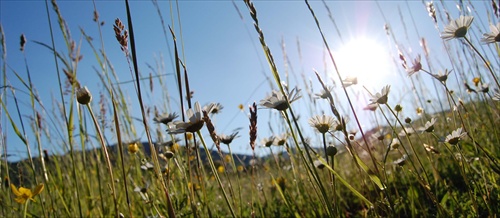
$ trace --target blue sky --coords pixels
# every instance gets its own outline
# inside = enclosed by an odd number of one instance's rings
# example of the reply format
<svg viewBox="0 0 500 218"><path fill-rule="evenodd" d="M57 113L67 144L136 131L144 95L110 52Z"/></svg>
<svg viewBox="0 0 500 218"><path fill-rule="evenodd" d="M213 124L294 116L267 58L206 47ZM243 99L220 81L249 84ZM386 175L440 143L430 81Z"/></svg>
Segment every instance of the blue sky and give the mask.
<svg viewBox="0 0 500 218"><path fill-rule="evenodd" d="M220 133L230 134L234 128L243 128L232 150L236 152L250 153L248 142L248 109L243 113L238 108L239 104L248 105L265 97L272 90L265 78L272 77L253 26L253 22L243 1L215 1L158 1L165 23L173 28L184 50L183 57L189 73L191 89L195 91L193 100L202 103L219 102L224 106L223 113L216 117L216 127ZM341 65L353 65L365 68L351 68L366 71L358 75L360 83L350 91L355 97L355 107L358 111L367 104L365 86L371 91L379 91L386 84L393 85L392 104L413 100L409 86L400 82L408 80L398 62L395 66L391 55L398 54L393 42L389 42L383 27L389 25L409 61L418 54L424 55L418 41L421 37L425 37L431 49L431 58L436 69L453 68L453 64L443 56L445 49L422 1L378 1L342 1L326 1L336 22L342 40L331 21L322 1L310 1L320 21L334 54L340 59L349 55L339 51L352 50L347 44L359 44L359 39L367 39L377 45L375 53L368 51L359 52L359 60L348 60ZM291 87L297 85L303 88L305 80L312 83L314 92L319 92L320 88L313 73L314 68L323 75L333 73L331 63L325 57L324 45L311 15L304 1L254 1L259 21L282 77L288 70ZM25 51L34 85L45 105L51 109L53 95L59 100L57 80L53 56L49 50L32 42L37 41L50 44L50 33L44 1L16 1L0 0L0 22L5 34L7 54L7 80L12 86L26 91L12 71L17 72L26 80L26 72L23 56L19 49L19 36L24 33L28 40ZM167 85L174 101L179 101L174 79L172 61L172 39L169 33L165 39L156 7L149 1L131 1L139 67L143 75L148 75L150 71L146 64L154 65L161 55L164 60ZM75 41L80 45L84 57L79 64L77 76L82 84L88 86L94 95L94 107L97 111L98 95L102 88L94 68L98 66L89 46L80 32L80 28L94 38L95 45L100 48L97 25L92 20L94 8L92 1L67 1L58 1L59 7ZM132 79L126 60L116 41L112 27L115 19L119 18L126 24L125 3L121 1L95 1L100 20L106 22L102 27L105 50L121 81L128 81ZM462 14L469 14L476 17L472 30L478 36L487 31L491 14L490 1L476 1L467 9L460 12L455 1L445 1L444 5L435 2L439 17L445 9L453 19ZM2 130L7 132L8 152L25 158L25 148L13 132L4 114L2 114ZM268 123L278 120L271 110L259 110L259 140L272 134L267 127ZM57 24L57 18L49 2L49 9L57 50L65 53L61 32ZM122 84L132 106L135 117L141 117L133 84ZM156 84L156 91L146 96L145 105L165 108ZM311 130L306 122L310 115L307 108L306 92L303 99L298 101L296 106L299 111L304 110L303 129ZM27 95L19 92L17 97L21 99L23 116L32 116ZM284 42L289 61L287 69L283 60L282 46ZM8 92L9 112L14 115L12 95ZM364 119L370 119L372 114L360 110L359 115ZM339 105L345 105L344 95L338 90ZM31 135L27 135L34 150L35 138ZM346 66L341 74L347 77L350 67ZM424 84L433 83L425 76L421 76ZM439 21L439 31L447 23ZM171 110L179 112L176 102ZM372 127L373 123L363 123L367 127ZM301 58L297 51L300 42ZM52 112L48 111L45 116L52 116ZM416 116L409 111L407 116ZM275 128L275 134L282 133ZM139 138L143 134L138 130ZM242 15L241 19L236 7ZM369 60L377 60L376 64ZM385 60L387 64L379 64ZM471 38L477 42L478 38Z"/></svg>

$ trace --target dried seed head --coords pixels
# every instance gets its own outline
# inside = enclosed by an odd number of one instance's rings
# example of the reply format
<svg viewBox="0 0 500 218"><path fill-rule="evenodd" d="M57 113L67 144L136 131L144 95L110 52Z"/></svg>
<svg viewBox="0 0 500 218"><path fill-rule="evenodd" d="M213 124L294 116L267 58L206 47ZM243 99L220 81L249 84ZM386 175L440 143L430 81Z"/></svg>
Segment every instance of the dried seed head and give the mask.
<svg viewBox="0 0 500 218"><path fill-rule="evenodd" d="M249 117L250 123L249 127L250 139L250 144L253 151L255 148L255 143L257 136L257 106L255 102L254 102L252 106L249 107L250 113L250 119Z"/></svg>
<svg viewBox="0 0 500 218"><path fill-rule="evenodd" d="M21 34L20 39L20 50L23 51L24 51L24 49L26 42L26 38L24 34Z"/></svg>
<svg viewBox="0 0 500 218"><path fill-rule="evenodd" d="M89 104L91 102L92 98L92 96L90 92L86 86L85 86L82 88L78 89L76 93L77 95L77 100L80 104L85 105Z"/></svg>
<svg viewBox="0 0 500 218"><path fill-rule="evenodd" d="M433 20L435 24L436 25L437 25L437 21L435 8L433 3L432 1L427 3L427 10L429 14L429 15Z"/></svg>
<svg viewBox="0 0 500 218"><path fill-rule="evenodd" d="M80 85L75 75L75 74L69 72L68 70L64 69L63 68L63 73L65 74L67 81L68 82L70 86L75 86L77 90L78 89L80 88Z"/></svg>
<svg viewBox="0 0 500 218"><path fill-rule="evenodd" d="M218 136L215 130L215 128L212 122L211 121L210 117L208 115L207 111L203 110L203 120L206 124L206 125L211 137L215 144L218 150L220 151L220 141Z"/></svg>
<svg viewBox="0 0 500 218"><path fill-rule="evenodd" d="M401 51L399 51L399 58L401 61L401 63L404 69L407 69L407 63L405 58Z"/></svg>
<svg viewBox="0 0 500 218"><path fill-rule="evenodd" d="M42 116L37 110L36 115L36 122L39 129L42 129Z"/></svg>
<svg viewBox="0 0 500 218"><path fill-rule="evenodd" d="M494 13L498 19L499 15L499 9L495 1L494 0L490 1L492 2L492 6Z"/></svg>
<svg viewBox="0 0 500 218"><path fill-rule="evenodd" d="M98 21L99 17L99 15L97 11L95 10L94 9L93 16L93 21L96 22Z"/></svg>
<svg viewBox="0 0 500 218"><path fill-rule="evenodd" d="M128 52L128 31L124 29L126 28L118 17L115 21L115 25L113 27L115 34L115 36L117 40L121 46L122 51ZM122 33L123 31L123 35Z"/></svg>
<svg viewBox="0 0 500 218"><path fill-rule="evenodd" d="M153 85L154 85L153 81L153 77L151 72L150 71L149 79L150 91L153 92Z"/></svg>

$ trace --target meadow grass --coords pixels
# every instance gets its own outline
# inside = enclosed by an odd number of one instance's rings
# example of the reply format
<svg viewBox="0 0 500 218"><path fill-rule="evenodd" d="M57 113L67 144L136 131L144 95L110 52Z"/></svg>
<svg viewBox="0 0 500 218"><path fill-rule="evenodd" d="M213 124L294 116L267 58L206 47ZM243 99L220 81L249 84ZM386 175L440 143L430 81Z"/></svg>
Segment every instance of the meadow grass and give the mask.
<svg viewBox="0 0 500 218"><path fill-rule="evenodd" d="M53 103L54 111L48 111L37 95L30 74L29 60L24 56L26 76L12 69L15 78L7 78L5 39L1 30L3 88L2 93L2 119L25 145L28 159L13 163L8 162L6 152L1 163L2 189L0 193L0 217L227 217L497 217L499 212L500 140L500 101L497 61L487 59L500 57L498 26L492 26L492 34L482 36L485 43L493 43L494 50L477 49L480 45L471 40L478 35L469 27L472 17L444 20L455 24L439 31L451 60L478 67L478 73L471 76L461 69L444 69L434 72L434 67L422 65L420 55L413 60L401 49L394 59L398 60L405 75L409 77L416 102L424 102L436 112L429 113L417 107L420 118L413 120L403 115L408 105L394 103L389 94L396 91L388 84L375 93L365 90L371 103L365 108L375 114L369 122L378 124L372 129L365 129L351 100L354 96L348 86L357 84L355 80L347 81L337 67L335 58L313 7L306 0L304 6L309 9L327 54L325 61L334 65L334 76L341 84L335 92L318 71L311 74L321 85L322 92L315 96L306 82L303 87L288 87L288 75L280 72L259 22L258 9L251 1L244 0L264 55L270 67L269 83L276 87L269 96L249 107L248 134L236 133L228 136L219 134L215 119L222 107L216 104L204 108L192 100L189 75L181 54L175 30L162 25L166 39L172 36L173 54L177 87L168 87L162 76L165 72L159 59L156 66L149 66L152 72L147 79L140 75L137 62L135 38L129 4L126 0L127 19L115 19L113 31L134 79L135 96L141 111L140 118L131 116L130 100L120 86L115 85L119 79L105 53L102 35L93 40L80 29L98 64L96 71L103 90L90 90L78 81L78 64L81 59L80 48L72 37L56 2L47 5L47 12L55 13L65 47L61 52L54 42L35 42L54 55L60 94ZM257 132L270 124L258 122L264 107L275 114L284 134L268 137ZM232 139L246 136L253 153L247 161L231 152ZM165 97L164 108L149 108L143 96L152 94L153 90ZM466 83L468 100L459 99L461 87L450 87L447 82L453 75ZM427 87L419 82L425 76L435 81L432 88L443 97L431 103ZM301 116L307 116L310 125L299 122L296 101L305 101L311 108L310 113L301 111ZM67 153L60 155L48 155L42 141L50 141ZM19 100L29 101L31 118L23 117L19 109ZM433 4L428 4L429 17L436 23L442 14L436 14ZM142 123L148 142L139 143L137 129ZM269 149L271 155L263 157L255 156L255 149ZM387 27L388 41L399 45L396 35ZM102 27L97 8L93 19L100 33ZM55 134L44 130L45 122L57 126ZM19 80L24 87L9 86L8 80ZM172 103L170 92L178 93L179 103ZM318 138L321 146L313 146L308 138ZM151 80L158 79L161 87L154 90ZM21 99L15 92L24 92L30 99ZM429 59L422 37L423 57ZM498 9L494 3L491 10L498 16ZM158 3L153 1L164 24ZM27 41L21 37L21 52ZM229 153L222 152L221 146L228 146ZM4 136L2 140L3 151L7 150ZM28 141L30 134L35 136L35 142ZM172 113L177 106L181 114ZM42 114L54 114L44 119ZM216 149L209 153L212 143ZM38 150L31 151L33 143ZM312 112L325 111L323 115ZM90 129L96 136L88 135ZM345 97L346 103L338 102Z"/></svg>

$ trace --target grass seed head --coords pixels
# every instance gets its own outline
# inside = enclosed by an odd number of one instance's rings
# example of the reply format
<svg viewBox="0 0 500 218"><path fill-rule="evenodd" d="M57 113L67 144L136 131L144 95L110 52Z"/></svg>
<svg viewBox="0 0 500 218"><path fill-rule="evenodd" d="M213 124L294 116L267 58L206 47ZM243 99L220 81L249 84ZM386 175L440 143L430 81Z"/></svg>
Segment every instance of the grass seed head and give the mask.
<svg viewBox="0 0 500 218"><path fill-rule="evenodd" d="M26 38L24 34L21 34L20 39L20 50L23 51L24 51L25 46L26 42Z"/></svg>
<svg viewBox="0 0 500 218"><path fill-rule="evenodd" d="M250 143L252 150L255 150L255 142L257 138L257 104L254 102L252 106L249 107L250 112L250 116L249 121L250 119L249 131L250 139Z"/></svg>

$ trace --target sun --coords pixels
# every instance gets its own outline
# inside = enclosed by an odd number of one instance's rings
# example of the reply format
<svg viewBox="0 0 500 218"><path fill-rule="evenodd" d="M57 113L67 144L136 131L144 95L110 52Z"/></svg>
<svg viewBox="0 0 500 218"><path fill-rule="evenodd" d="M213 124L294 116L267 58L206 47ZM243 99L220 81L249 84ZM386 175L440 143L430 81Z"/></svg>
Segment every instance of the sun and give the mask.
<svg viewBox="0 0 500 218"><path fill-rule="evenodd" d="M340 48L339 50L333 52L338 69L343 79L347 77L357 77L358 83L360 86L373 87L383 85L392 71L391 61L388 49L376 41L365 38L357 38L351 40Z"/></svg>

